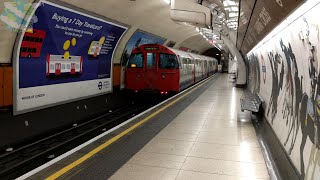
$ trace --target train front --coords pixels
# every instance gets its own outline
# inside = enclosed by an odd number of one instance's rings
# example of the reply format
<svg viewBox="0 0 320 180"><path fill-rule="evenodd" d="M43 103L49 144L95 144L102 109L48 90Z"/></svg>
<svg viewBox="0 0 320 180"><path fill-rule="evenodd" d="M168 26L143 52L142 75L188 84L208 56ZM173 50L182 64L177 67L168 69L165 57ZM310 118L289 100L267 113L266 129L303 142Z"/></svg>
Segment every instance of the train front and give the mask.
<svg viewBox="0 0 320 180"><path fill-rule="evenodd" d="M153 44L149 44L147 45L143 45L136 48L132 51L131 55L127 64L126 77L126 88L136 93L145 92L157 93L162 94L168 94L172 92L179 92L179 63L176 54L164 46Z"/></svg>

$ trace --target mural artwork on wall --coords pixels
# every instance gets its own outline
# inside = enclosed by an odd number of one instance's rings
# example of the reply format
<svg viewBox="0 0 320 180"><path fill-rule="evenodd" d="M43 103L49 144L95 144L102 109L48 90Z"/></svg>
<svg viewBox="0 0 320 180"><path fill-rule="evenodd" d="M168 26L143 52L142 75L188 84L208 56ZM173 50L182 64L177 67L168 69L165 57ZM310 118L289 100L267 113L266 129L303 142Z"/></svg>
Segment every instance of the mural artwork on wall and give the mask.
<svg viewBox="0 0 320 180"><path fill-rule="evenodd" d="M262 72L263 82L265 85L266 81L266 68L265 61L262 55L261 56L261 64Z"/></svg>
<svg viewBox="0 0 320 180"><path fill-rule="evenodd" d="M265 99L265 116L277 135L287 152L295 166L300 172L303 179L320 179L320 88L319 55L320 37L319 28L320 24L317 18L317 14L320 10L319 4L305 14L264 44L247 54L249 61L249 66L251 81L249 81L249 87L251 91L258 92ZM265 63L265 65L259 65L259 63ZM260 71L263 75L260 78ZM256 81L265 83L257 83Z"/></svg>
<svg viewBox="0 0 320 180"><path fill-rule="evenodd" d="M308 62L308 70L310 87L309 92L304 92L301 102L301 114L303 118L301 120L302 141L300 147L301 169L302 171L305 167L304 161L304 150L308 139L313 143L311 150L309 163L306 168L307 173L312 165L313 166L312 177L314 177L315 170L315 166L320 166L320 156L319 152L320 144L320 99L319 74L318 63L319 63L317 50L319 47L319 24L309 24L305 16L303 19L304 29L300 32L305 38L301 42L308 50L307 56ZM316 34L316 39L313 39L312 35L310 33ZM316 40L317 43L313 42Z"/></svg>
<svg viewBox="0 0 320 180"><path fill-rule="evenodd" d="M259 93L260 87L260 77L259 64L258 57L256 55L252 54L250 57L251 61L249 61L249 65L250 67L249 69L250 79L251 84L252 82L251 91L255 93Z"/></svg>
<svg viewBox="0 0 320 180"><path fill-rule="evenodd" d="M267 115L269 116L270 114L271 118L271 121L272 123L277 113L278 102L279 92L282 88L283 80L283 68L282 57L278 54L273 52L269 52L268 54L268 58L270 63L271 68L272 82L271 94L268 106ZM280 65L282 64L281 72L279 76L278 70L279 65ZM261 57L263 57L262 54Z"/></svg>

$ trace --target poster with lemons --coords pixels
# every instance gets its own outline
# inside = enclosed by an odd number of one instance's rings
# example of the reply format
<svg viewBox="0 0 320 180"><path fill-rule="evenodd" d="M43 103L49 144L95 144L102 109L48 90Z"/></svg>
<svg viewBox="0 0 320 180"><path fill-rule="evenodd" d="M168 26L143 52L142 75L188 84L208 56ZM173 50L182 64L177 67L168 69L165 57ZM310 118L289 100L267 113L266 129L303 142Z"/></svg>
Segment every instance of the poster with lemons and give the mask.
<svg viewBox="0 0 320 180"><path fill-rule="evenodd" d="M112 61L115 50L127 27L75 10L48 1L41 0L35 8L35 12L32 19L37 19L36 23L35 21L26 23L32 23L32 30L24 31L20 39L19 47L17 51L17 58L15 66L16 70L16 83L17 94L22 97L17 99L17 102L41 104L46 105L63 101L67 101L97 94L111 92L112 88ZM36 96L39 89L40 98L33 98L35 93Z"/></svg>

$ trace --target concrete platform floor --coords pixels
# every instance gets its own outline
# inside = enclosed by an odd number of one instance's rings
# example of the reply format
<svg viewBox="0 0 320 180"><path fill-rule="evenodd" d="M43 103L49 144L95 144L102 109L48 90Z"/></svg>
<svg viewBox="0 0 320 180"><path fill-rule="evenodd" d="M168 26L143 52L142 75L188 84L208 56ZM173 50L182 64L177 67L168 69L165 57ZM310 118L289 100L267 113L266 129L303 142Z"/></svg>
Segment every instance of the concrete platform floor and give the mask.
<svg viewBox="0 0 320 180"><path fill-rule="evenodd" d="M228 79L228 75L220 75L214 84L213 84L201 95L193 102L166 127L137 153L111 177L112 180L157 179L191 179L240 180L245 180L252 179L263 180L270 179L268 173L262 153L253 127L251 121L244 121L245 118L238 118L240 110L239 99L242 94L242 89L236 89Z"/></svg>

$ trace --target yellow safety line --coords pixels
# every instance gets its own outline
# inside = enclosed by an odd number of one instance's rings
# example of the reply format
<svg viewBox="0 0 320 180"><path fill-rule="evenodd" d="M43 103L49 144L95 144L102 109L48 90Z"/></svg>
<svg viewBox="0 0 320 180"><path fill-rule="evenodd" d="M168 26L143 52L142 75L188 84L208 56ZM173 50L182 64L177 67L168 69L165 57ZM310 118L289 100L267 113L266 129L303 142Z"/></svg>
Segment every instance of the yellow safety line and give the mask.
<svg viewBox="0 0 320 180"><path fill-rule="evenodd" d="M171 106L175 103L189 94L201 86L206 82L212 78L210 78L208 79L195 87L195 88L183 95L178 98L150 115L139 122L135 124L129 128L117 135L104 143L91 151L77 160L67 166L66 166L53 174L46 178L46 180L52 180L56 179L75 167L79 165L93 156L119 139L138 127L147 121L161 112Z"/></svg>

